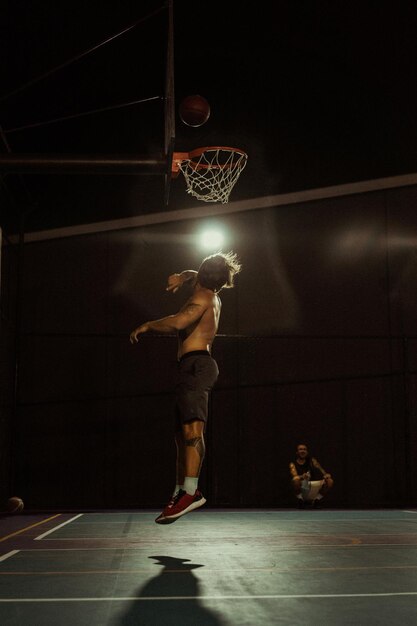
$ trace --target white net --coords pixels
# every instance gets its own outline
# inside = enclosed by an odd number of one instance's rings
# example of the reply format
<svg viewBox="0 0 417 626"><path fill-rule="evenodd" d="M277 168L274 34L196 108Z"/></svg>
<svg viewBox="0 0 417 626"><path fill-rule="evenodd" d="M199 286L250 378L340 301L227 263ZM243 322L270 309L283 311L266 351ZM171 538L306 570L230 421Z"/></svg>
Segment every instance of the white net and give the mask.
<svg viewBox="0 0 417 626"><path fill-rule="evenodd" d="M186 155L178 153L178 157L174 154L174 165L184 176L188 193L200 200L207 202L216 202L227 203L232 190L247 162L247 153L234 148L220 147L209 147L202 149L195 150Z"/></svg>

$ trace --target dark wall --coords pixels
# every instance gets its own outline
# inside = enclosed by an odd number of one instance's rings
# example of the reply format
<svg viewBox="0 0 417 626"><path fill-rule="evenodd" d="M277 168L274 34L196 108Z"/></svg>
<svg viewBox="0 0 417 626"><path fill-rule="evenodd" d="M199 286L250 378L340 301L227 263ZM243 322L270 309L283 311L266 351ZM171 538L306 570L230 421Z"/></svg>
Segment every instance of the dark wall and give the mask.
<svg viewBox="0 0 417 626"><path fill-rule="evenodd" d="M16 355L17 350L16 335L16 322L18 314L17 287L17 279L19 272L19 246L11 244L5 233L2 233L1 259L0 318L0 478L0 510L2 510L8 498L13 495L12 491L13 485L13 466L12 459L15 442L15 416L16 408L15 385Z"/></svg>
<svg viewBox="0 0 417 626"><path fill-rule="evenodd" d="M244 266L234 289L222 291L223 313L214 351L221 374L212 396L205 465L200 482L213 506L291 506L288 466L297 443L303 440L335 479L335 487L327 502L335 506L401 506L414 501L417 489L410 478L414 470L417 446L416 407L417 367L417 243L416 188L404 188L225 216L215 220L225 228L230 241L223 248L237 251ZM175 452L172 437L172 394L176 368L176 338L146 336L134 347L128 341L130 331L141 322L176 312L187 294L165 292L166 277L172 272L197 267L204 255L196 244L196 234L209 220L191 220L115 232L26 244L15 490L33 507L85 507L162 506L173 486Z"/></svg>

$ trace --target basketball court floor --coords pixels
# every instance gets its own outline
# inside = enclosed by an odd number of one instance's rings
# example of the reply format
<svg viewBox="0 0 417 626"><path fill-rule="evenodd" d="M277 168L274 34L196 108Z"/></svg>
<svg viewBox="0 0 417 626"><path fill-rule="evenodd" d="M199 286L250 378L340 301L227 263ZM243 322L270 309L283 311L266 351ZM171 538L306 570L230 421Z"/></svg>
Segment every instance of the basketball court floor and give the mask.
<svg viewBox="0 0 417 626"><path fill-rule="evenodd" d="M6 515L0 521L0 625L5 626L100 626L109 625L254 626L258 624L317 625L413 625L417 623L417 509L413 510L217 510L206 508L188 514L174 524L162 526L153 523L159 510Z"/></svg>

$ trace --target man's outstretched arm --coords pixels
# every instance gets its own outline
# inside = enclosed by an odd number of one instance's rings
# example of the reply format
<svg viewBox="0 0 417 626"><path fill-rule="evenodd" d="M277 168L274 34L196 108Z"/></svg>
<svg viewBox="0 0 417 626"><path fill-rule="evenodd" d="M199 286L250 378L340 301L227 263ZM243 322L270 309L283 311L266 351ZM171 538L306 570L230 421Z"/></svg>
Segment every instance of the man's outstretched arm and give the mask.
<svg viewBox="0 0 417 626"><path fill-rule="evenodd" d="M200 319L207 307L208 303L205 297L199 296L192 296L177 314L165 317L158 320L149 321L136 328L130 335L130 343L137 343L140 335L151 331L163 333L172 333L186 328Z"/></svg>

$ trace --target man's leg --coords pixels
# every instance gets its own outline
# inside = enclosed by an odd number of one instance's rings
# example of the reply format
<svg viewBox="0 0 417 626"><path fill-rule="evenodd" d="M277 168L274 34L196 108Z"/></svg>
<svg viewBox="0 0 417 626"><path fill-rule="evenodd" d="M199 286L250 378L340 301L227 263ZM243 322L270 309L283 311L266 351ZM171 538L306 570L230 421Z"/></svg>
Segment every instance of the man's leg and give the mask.
<svg viewBox="0 0 417 626"><path fill-rule="evenodd" d="M322 486L319 492L319 494L322 498L325 494L327 494L329 490L333 487L334 482L332 478L325 478Z"/></svg>
<svg viewBox="0 0 417 626"><path fill-rule="evenodd" d="M333 485L333 479L329 478L325 478L321 481L322 483L320 489L317 494L314 498L312 502L313 507L315 508L320 507L322 498L326 495Z"/></svg>
<svg viewBox="0 0 417 626"><path fill-rule="evenodd" d="M185 464L185 446L183 432L180 426L176 431L174 437L176 448L176 484L171 498L164 510L155 520L158 523L170 523L165 520L165 513L168 509L173 507L184 492Z"/></svg>
<svg viewBox="0 0 417 626"><path fill-rule="evenodd" d="M296 497L300 499L302 498L301 489L301 478L299 477L293 477L292 480L291 485L292 483L292 488Z"/></svg>
<svg viewBox="0 0 417 626"><path fill-rule="evenodd" d="M205 453L204 431L208 410L209 393L218 376L218 368L214 360L204 355L194 359L186 358L180 365L180 382L176 388L176 424L177 430L181 429L182 438L179 432L175 438L177 449L177 484L176 489L180 487L182 478L184 477L183 489L176 494L157 519L157 523L170 523L182 515L203 505L207 501L198 490L198 481ZM195 367L198 361L200 367Z"/></svg>
<svg viewBox="0 0 417 626"><path fill-rule="evenodd" d="M205 454L204 430L205 426L204 422L199 419L194 421L185 423L182 427L182 430L175 433L175 441L177 454L176 457L176 486L183 487L185 478L193 478L198 480Z"/></svg>
<svg viewBox="0 0 417 626"><path fill-rule="evenodd" d="M201 469L205 454L205 448L204 433L205 423L199 419L183 424L184 460L184 468L185 472L184 483L184 489L188 494L192 495L196 492Z"/></svg>
<svg viewBox="0 0 417 626"><path fill-rule="evenodd" d="M175 435L176 455L176 485L174 491L174 497L179 490L184 488L185 468L185 447L184 438L183 434L182 429L176 431Z"/></svg>
<svg viewBox="0 0 417 626"><path fill-rule="evenodd" d="M305 508L306 504L306 502L303 496L303 482L299 476L297 477L293 477L292 480L292 488L297 499L299 509L300 508Z"/></svg>
<svg viewBox="0 0 417 626"><path fill-rule="evenodd" d="M204 434L205 423L199 419L194 421L183 424L182 429L176 433L175 438L177 449L177 485L178 491L173 497L162 513L155 521L161 524L170 524L183 515L205 504L206 500L198 490L198 481L205 453Z"/></svg>

